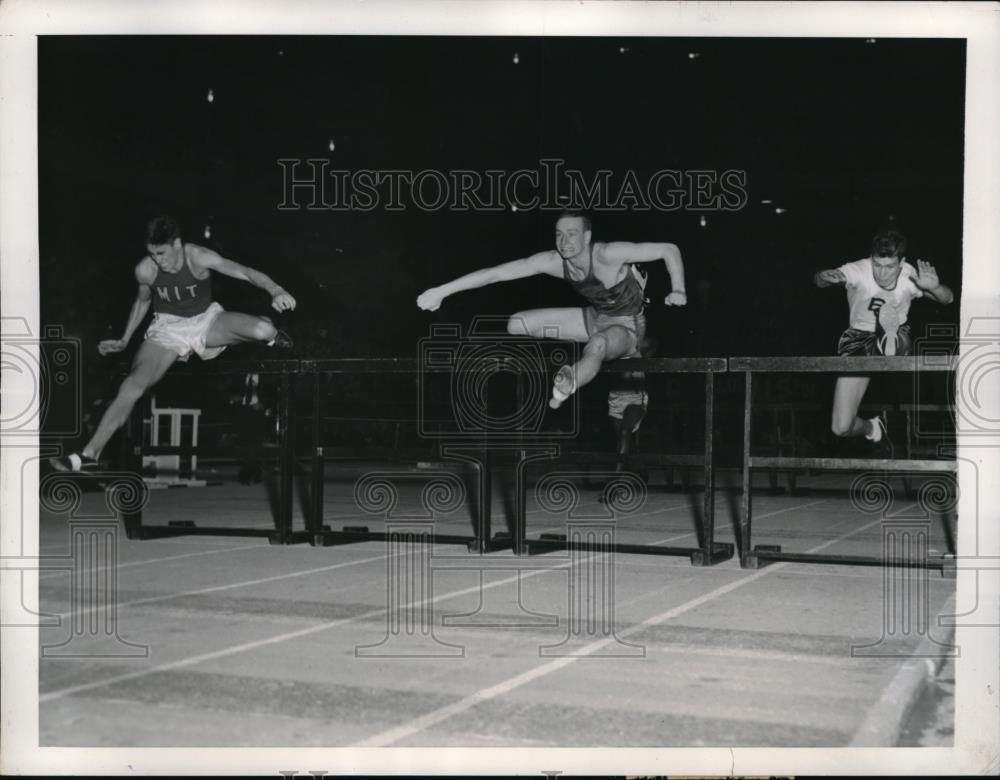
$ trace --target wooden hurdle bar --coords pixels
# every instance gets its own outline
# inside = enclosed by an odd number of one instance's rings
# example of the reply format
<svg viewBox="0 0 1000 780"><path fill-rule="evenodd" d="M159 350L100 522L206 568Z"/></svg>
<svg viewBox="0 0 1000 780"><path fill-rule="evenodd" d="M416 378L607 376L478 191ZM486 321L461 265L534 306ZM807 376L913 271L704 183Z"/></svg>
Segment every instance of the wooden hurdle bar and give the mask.
<svg viewBox="0 0 1000 780"><path fill-rule="evenodd" d="M743 373L745 377L742 479L742 498L740 516L740 561L743 568L756 568L777 561L880 566L886 562L878 556L832 555L783 552L779 546L769 545L752 546L751 533L751 473L753 469L797 469L859 471L869 470L886 473L941 472L957 473L957 463L953 460L799 457L759 457L751 454L753 374L798 372L847 374L939 372L954 372L957 357L936 354L924 356L867 357L734 357L729 359L729 371ZM947 571L954 568L954 558L949 555L901 565Z"/></svg>

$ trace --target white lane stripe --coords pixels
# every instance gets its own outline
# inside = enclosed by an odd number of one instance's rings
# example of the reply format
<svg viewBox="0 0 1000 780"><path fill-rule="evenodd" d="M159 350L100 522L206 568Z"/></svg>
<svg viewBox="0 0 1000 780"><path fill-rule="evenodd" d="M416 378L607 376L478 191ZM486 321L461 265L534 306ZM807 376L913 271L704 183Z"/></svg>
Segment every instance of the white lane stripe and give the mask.
<svg viewBox="0 0 1000 780"><path fill-rule="evenodd" d="M676 541L690 537L695 536L697 532L691 531L650 542L642 543L644 544L648 544L652 546L659 545L664 545L674 541Z"/></svg>
<svg viewBox="0 0 1000 780"><path fill-rule="evenodd" d="M456 702L423 715L401 726L388 730L356 744L354 747L384 747L403 740L454 716L470 709L478 704L508 693L532 681L556 671L580 659L591 655L610 643L626 638L647 628L674 618L766 576L786 566L785 562L778 562L758 571L632 626L626 628L607 638L593 642L579 650L576 655L558 658L491 686L480 690ZM880 519L870 523L814 548L808 552L814 553L839 542L859 532L881 523Z"/></svg>
<svg viewBox="0 0 1000 780"><path fill-rule="evenodd" d="M40 694L38 700L40 704L117 683L146 677L160 672L183 668L307 636L341 626L385 615L388 611L386 607L381 607L353 617L345 618L266 638L248 642L211 652L185 658L129 673L117 675L104 679ZM407 606L417 607L440 602L448 599L497 587L513 582L568 567L571 563L567 561L548 568L525 572L487 584L480 583L470 587L413 603Z"/></svg>
<svg viewBox="0 0 1000 780"><path fill-rule="evenodd" d="M830 499L823 499L804 504L753 516L752 520L758 520L787 512L801 509L818 504L824 503ZM659 545L696 535L694 531L648 543L652 545Z"/></svg>
<svg viewBox="0 0 1000 780"><path fill-rule="evenodd" d="M194 557L219 554L255 548L264 549L263 545L256 544L254 545L244 545L235 547L179 554L175 555L129 562L125 563L118 563L115 568L116 570ZM69 567L55 571L44 571L39 574L39 579L68 574L72 571ZM102 566L92 569L88 569L88 572L104 571L111 567ZM68 562L73 559L69 556L65 557Z"/></svg>
<svg viewBox="0 0 1000 780"><path fill-rule="evenodd" d="M184 597L217 592L295 578L377 561L386 561L386 555L380 555L353 561L348 561L317 568L267 577L214 586L198 589L137 599L116 604L117 609L139 605L167 601ZM106 609L106 605L99 605L82 610L75 610L71 612L57 613L57 617L64 618L86 615L92 612ZM396 553L389 557L397 557L400 553Z"/></svg>
<svg viewBox="0 0 1000 780"><path fill-rule="evenodd" d="M798 505L762 514L754 514L750 520L753 521L782 514L791 511L795 511L820 504L826 503L831 499L821 499L804 504Z"/></svg>
<svg viewBox="0 0 1000 780"><path fill-rule="evenodd" d="M184 537L165 537L140 540L126 540L132 544L153 547L163 545L196 546L203 548L208 547L222 547L233 543L225 537L214 537L204 536L198 537L190 536ZM47 554L59 554L69 546L64 539L59 545L51 544L42 544L40 550ZM261 546L267 546L266 540L262 538L260 542Z"/></svg>

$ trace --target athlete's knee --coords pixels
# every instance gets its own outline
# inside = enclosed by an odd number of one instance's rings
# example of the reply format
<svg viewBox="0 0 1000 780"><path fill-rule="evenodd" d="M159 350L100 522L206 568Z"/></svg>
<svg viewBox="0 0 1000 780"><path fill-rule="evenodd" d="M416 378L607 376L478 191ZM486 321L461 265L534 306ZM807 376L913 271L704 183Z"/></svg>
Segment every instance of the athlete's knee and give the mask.
<svg viewBox="0 0 1000 780"><path fill-rule="evenodd" d="M608 340L604 333L598 333L591 337L584 348L584 352L589 355L599 358L603 360L607 353L608 349Z"/></svg>
<svg viewBox="0 0 1000 780"><path fill-rule="evenodd" d="M269 318L264 317L260 317L254 325L252 330L254 338L259 341L270 341L276 336L277 330Z"/></svg>
<svg viewBox="0 0 1000 780"><path fill-rule="evenodd" d="M834 435L838 437L847 437L851 432L854 422L853 418L846 418L837 416L833 416L831 423L831 430Z"/></svg>
<svg viewBox="0 0 1000 780"><path fill-rule="evenodd" d="M152 384L140 376L134 374L125 378L120 386L118 394L119 399L132 403L137 402L150 388Z"/></svg>

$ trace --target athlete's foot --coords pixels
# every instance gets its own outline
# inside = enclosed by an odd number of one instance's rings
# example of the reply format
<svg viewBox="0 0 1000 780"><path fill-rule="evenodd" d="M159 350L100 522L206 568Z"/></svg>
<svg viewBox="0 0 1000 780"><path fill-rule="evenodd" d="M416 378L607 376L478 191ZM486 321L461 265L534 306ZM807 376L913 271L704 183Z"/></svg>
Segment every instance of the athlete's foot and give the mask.
<svg viewBox="0 0 1000 780"><path fill-rule="evenodd" d="M554 379L552 397L549 404L552 409L557 409L576 391L574 376L572 367L568 365L564 365L557 373Z"/></svg>
<svg viewBox="0 0 1000 780"><path fill-rule="evenodd" d="M891 440L888 434L887 423L884 413L876 417L868 419L872 429L872 433L864 437L875 445L875 455L880 458L890 460L894 458L894 448Z"/></svg>
<svg viewBox="0 0 1000 780"><path fill-rule="evenodd" d="M881 442L886 431L886 425L881 415L866 420L871 425L871 431L864 435L866 439L874 443L878 443Z"/></svg>
<svg viewBox="0 0 1000 780"><path fill-rule="evenodd" d="M268 346L275 347L282 349L293 349L294 343L290 336L282 330L278 330L275 336L268 344Z"/></svg>
<svg viewBox="0 0 1000 780"><path fill-rule="evenodd" d="M99 468L99 464L96 459L77 453L72 453L65 456L49 458L49 464L54 470L62 472L96 472Z"/></svg>

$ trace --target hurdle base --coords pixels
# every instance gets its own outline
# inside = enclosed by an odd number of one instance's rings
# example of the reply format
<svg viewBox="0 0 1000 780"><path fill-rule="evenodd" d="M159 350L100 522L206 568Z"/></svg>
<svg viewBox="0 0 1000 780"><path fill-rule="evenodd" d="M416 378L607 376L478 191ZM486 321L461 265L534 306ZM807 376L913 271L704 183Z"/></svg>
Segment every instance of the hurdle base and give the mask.
<svg viewBox="0 0 1000 780"><path fill-rule="evenodd" d="M510 534L506 532L500 532L491 538L485 540L480 537L475 537L469 540L467 547L468 552L472 553L483 554L513 549L513 542Z"/></svg>
<svg viewBox="0 0 1000 780"><path fill-rule="evenodd" d="M741 568L752 569L759 569L776 562L776 559L770 557L770 555L781 555L781 545L756 545L752 551L745 554L741 559Z"/></svg>
<svg viewBox="0 0 1000 780"><path fill-rule="evenodd" d="M366 526L346 526L340 530L331 530L330 526L323 525L322 530L305 532L311 546L329 547L366 542L389 542L397 535L383 531L372 531ZM473 537L444 534L431 534L429 540L431 544L451 544L465 546L472 551L478 548L479 541Z"/></svg>
<svg viewBox="0 0 1000 780"><path fill-rule="evenodd" d="M957 568L954 556L949 554L921 559L910 559L888 560L880 556L821 554L782 552L781 547L776 545L757 545L752 552L746 554L741 564L743 568L758 569L777 562L796 563L815 563L831 565L854 565L878 567L924 569L939 569L944 578L954 578Z"/></svg>
<svg viewBox="0 0 1000 780"><path fill-rule="evenodd" d="M538 538L524 540L520 553L515 550L515 554L532 556L550 552L572 550L620 554L638 554L660 556L681 556L691 559L693 555L702 553L701 549L686 547L674 547L646 544L615 543L609 544L570 540L567 536L559 534L543 534Z"/></svg>
<svg viewBox="0 0 1000 780"><path fill-rule="evenodd" d="M716 542L707 556L704 550L699 550L691 554L690 559L692 565L697 566L711 566L732 559L735 554L735 545L731 543L720 543Z"/></svg>

